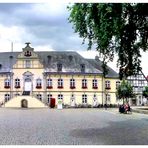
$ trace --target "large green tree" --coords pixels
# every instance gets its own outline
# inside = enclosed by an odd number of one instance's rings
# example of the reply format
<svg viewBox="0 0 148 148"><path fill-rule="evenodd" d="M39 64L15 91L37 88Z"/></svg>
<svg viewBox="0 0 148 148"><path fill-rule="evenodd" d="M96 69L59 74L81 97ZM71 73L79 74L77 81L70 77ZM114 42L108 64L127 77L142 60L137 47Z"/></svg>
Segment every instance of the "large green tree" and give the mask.
<svg viewBox="0 0 148 148"><path fill-rule="evenodd" d="M126 104L129 100L127 99L132 98L135 96L133 92L133 87L126 81L124 80L120 83L122 84L118 86L117 90L116 94L117 92L117 97L120 101L122 98L123 101L123 105L126 99Z"/></svg>
<svg viewBox="0 0 148 148"><path fill-rule="evenodd" d="M84 44L88 40L88 49L96 48L96 49L103 57L103 64L102 66L104 70L104 74L105 76L107 71L106 66L107 62L112 61L117 54L118 58L117 65L120 70L119 74L121 79L130 75L135 74L141 69L141 65L140 67L141 61L140 59L141 55L140 51L146 51L148 46L148 4L140 3L76 3L68 6L68 10L70 11L69 22L73 23L73 27L75 32L79 33L79 36L84 39L83 42Z"/></svg>

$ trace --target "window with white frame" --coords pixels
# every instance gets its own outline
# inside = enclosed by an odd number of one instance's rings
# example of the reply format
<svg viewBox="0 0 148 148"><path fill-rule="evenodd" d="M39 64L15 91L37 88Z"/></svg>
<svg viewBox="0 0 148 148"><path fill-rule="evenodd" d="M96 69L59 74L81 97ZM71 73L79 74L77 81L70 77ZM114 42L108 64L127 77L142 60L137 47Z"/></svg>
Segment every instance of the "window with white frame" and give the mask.
<svg viewBox="0 0 148 148"><path fill-rule="evenodd" d="M20 79L16 78L15 81L15 87L18 88L20 87Z"/></svg>
<svg viewBox="0 0 148 148"><path fill-rule="evenodd" d="M37 94L37 100L38 98L41 102L42 100L42 95L41 94Z"/></svg>
<svg viewBox="0 0 148 148"><path fill-rule="evenodd" d="M5 79L4 84L5 87L10 87L10 79Z"/></svg>
<svg viewBox="0 0 148 148"><path fill-rule="evenodd" d="M10 99L10 94L5 94L5 102L9 101Z"/></svg>
<svg viewBox="0 0 148 148"><path fill-rule="evenodd" d="M58 95L58 100L63 100L63 95L61 94Z"/></svg>
<svg viewBox="0 0 148 148"><path fill-rule="evenodd" d="M111 95L110 94L106 94L106 100L107 102L106 103L111 101Z"/></svg>
<svg viewBox="0 0 148 148"><path fill-rule="evenodd" d="M87 88L87 79L83 79L82 82L82 88Z"/></svg>
<svg viewBox="0 0 148 148"><path fill-rule="evenodd" d="M87 104L87 96L88 95L84 94L82 96L82 102L83 104Z"/></svg>
<svg viewBox="0 0 148 148"><path fill-rule="evenodd" d="M41 87L42 85L42 81L39 77L36 81L36 85L37 87Z"/></svg>
<svg viewBox="0 0 148 148"><path fill-rule="evenodd" d="M51 89L52 85L52 79L47 79L47 87L50 87Z"/></svg>
<svg viewBox="0 0 148 148"><path fill-rule="evenodd" d="M75 88L75 79L70 79L70 88Z"/></svg>
<svg viewBox="0 0 148 148"><path fill-rule="evenodd" d="M105 87L106 89L110 89L111 88L110 85L110 81L108 80L106 81L105 82Z"/></svg>
<svg viewBox="0 0 148 148"><path fill-rule="evenodd" d="M92 82L93 88L98 88L98 83L97 79L93 79Z"/></svg>
<svg viewBox="0 0 148 148"><path fill-rule="evenodd" d="M58 88L63 88L63 79L58 79Z"/></svg>
<svg viewBox="0 0 148 148"><path fill-rule="evenodd" d="M93 96L93 100L96 101L97 99L97 95L95 93Z"/></svg>
<svg viewBox="0 0 148 148"><path fill-rule="evenodd" d="M116 81L116 90L120 85L120 81Z"/></svg>
<svg viewBox="0 0 148 148"><path fill-rule="evenodd" d="M48 94L47 97L48 101L47 99L48 103L50 103L50 101L52 98L52 94Z"/></svg>
<svg viewBox="0 0 148 148"><path fill-rule="evenodd" d="M25 60L25 68L30 68L31 66L31 61L29 60Z"/></svg>

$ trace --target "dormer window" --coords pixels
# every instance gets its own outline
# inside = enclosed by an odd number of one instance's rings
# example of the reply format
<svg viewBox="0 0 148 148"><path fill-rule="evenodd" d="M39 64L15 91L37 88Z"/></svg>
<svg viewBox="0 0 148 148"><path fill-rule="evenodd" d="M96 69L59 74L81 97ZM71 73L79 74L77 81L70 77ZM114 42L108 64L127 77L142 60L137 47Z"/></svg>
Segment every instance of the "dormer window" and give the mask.
<svg viewBox="0 0 148 148"><path fill-rule="evenodd" d="M85 64L81 64L80 66L81 68L81 72L84 73L85 71Z"/></svg>
<svg viewBox="0 0 148 148"><path fill-rule="evenodd" d="M62 72L62 64L57 64L57 70L58 72Z"/></svg>
<svg viewBox="0 0 148 148"><path fill-rule="evenodd" d="M70 63L73 59L73 56L70 55L69 57L69 61Z"/></svg>
<svg viewBox="0 0 148 148"><path fill-rule="evenodd" d="M31 55L31 51L27 51L29 50L25 51L25 56L30 57Z"/></svg>
<svg viewBox="0 0 148 148"><path fill-rule="evenodd" d="M48 62L49 64L51 61L51 56L49 55L47 56Z"/></svg>
<svg viewBox="0 0 148 148"><path fill-rule="evenodd" d="M10 59L14 59L13 58L12 54L11 56L9 56Z"/></svg>

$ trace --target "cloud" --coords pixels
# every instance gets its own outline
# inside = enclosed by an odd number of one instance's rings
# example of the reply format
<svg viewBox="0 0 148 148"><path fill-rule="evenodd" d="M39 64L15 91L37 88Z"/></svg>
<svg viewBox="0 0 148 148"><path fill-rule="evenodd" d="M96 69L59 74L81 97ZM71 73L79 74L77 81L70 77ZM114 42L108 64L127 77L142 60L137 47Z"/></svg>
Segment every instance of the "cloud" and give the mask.
<svg viewBox="0 0 148 148"><path fill-rule="evenodd" d="M24 3L25 4L19 3L9 3L5 4L1 3L0 6L0 21L3 26L11 28L13 31L12 27L17 27L18 29L18 36L21 36L20 40L21 44L27 41L33 42L36 46L46 46L51 47L55 50L74 50L79 49L83 50L87 48L85 47L87 46L81 45L82 41L83 40L79 38L78 34L74 34L74 30L72 28L72 24L68 23L68 19L69 13L67 9L67 7L68 3L57 3L52 2L48 3L28 3L30 4ZM17 39L13 38L14 42Z"/></svg>

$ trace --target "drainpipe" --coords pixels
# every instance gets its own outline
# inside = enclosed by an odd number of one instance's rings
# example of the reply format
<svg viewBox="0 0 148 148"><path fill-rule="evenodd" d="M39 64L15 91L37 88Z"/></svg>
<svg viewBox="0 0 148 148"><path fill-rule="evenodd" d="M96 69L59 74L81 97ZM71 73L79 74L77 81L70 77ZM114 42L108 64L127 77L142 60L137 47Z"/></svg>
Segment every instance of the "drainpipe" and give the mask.
<svg viewBox="0 0 148 148"><path fill-rule="evenodd" d="M102 75L102 105L104 104L104 100L103 102L104 96L104 77Z"/></svg>

